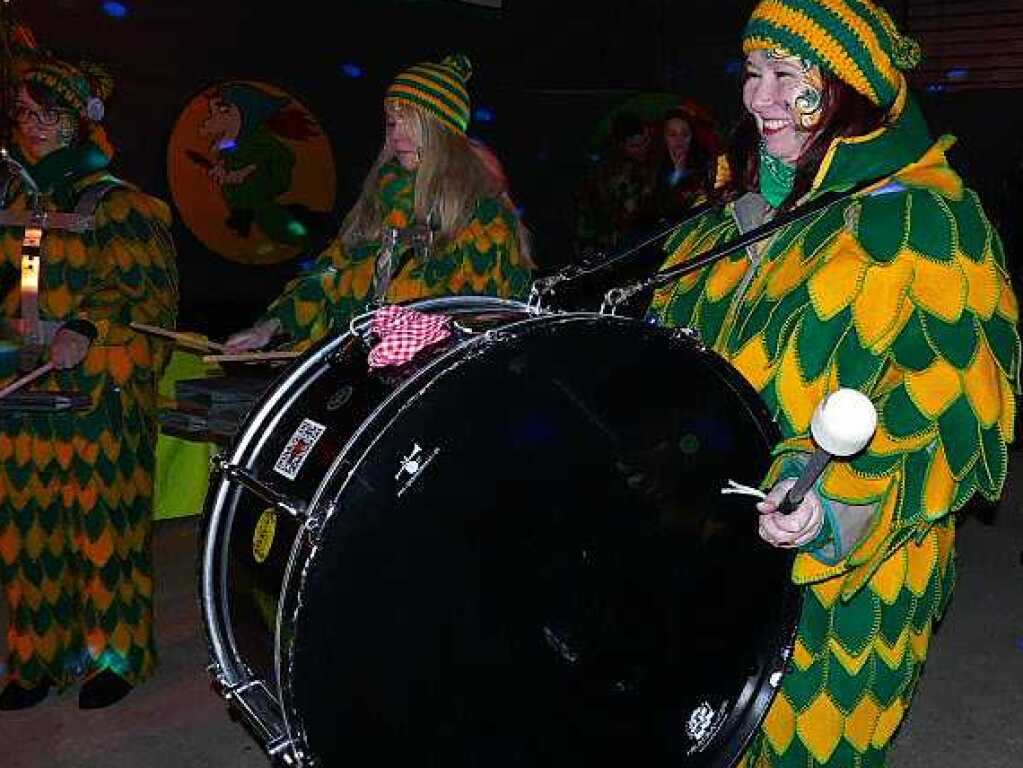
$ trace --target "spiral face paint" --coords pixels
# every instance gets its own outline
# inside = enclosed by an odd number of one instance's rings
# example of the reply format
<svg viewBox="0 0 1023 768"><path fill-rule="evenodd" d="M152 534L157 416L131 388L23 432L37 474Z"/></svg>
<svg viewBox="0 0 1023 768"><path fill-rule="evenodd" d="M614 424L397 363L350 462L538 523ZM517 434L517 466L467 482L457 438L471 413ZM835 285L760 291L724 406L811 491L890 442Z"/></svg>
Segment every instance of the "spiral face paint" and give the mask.
<svg viewBox="0 0 1023 768"><path fill-rule="evenodd" d="M819 125L822 115L823 80L820 68L805 60L777 49L752 51L747 58L743 96L744 104L755 120L769 154L790 164L795 164L812 131Z"/></svg>
<svg viewBox="0 0 1023 768"><path fill-rule="evenodd" d="M822 115L822 103L823 83L820 68L806 60L790 54L786 51L781 49L773 49L766 52L769 59L790 63L797 67L802 76L798 92L792 103L792 113L797 125L806 130L811 130L819 123Z"/></svg>

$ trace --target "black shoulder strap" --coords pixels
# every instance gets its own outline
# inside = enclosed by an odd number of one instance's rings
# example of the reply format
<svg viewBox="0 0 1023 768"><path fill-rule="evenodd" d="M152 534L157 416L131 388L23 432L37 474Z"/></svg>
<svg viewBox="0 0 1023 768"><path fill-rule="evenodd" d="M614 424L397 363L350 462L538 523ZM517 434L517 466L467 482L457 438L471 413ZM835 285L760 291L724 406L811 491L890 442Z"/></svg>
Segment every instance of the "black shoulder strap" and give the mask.
<svg viewBox="0 0 1023 768"><path fill-rule="evenodd" d="M79 198L74 213L84 216L93 217L100 202L111 192L118 188L135 189L137 188L127 182L112 176L107 176L86 189Z"/></svg>

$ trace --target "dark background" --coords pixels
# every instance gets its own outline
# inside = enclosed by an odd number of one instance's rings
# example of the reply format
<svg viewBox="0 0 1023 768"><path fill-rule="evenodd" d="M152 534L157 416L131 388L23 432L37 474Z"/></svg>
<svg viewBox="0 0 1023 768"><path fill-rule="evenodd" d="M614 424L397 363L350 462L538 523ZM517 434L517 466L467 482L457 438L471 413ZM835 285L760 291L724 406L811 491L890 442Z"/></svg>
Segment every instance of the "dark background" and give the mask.
<svg viewBox="0 0 1023 768"><path fill-rule="evenodd" d="M738 114L739 39L753 0L643 0L596 2L569 0L505 0L500 10L447 0L355 0L317 3L298 0L268 4L241 0L122 0L125 16L109 16L100 0L24 0L14 3L16 13L32 27L41 44L72 58L85 57L104 63L117 79L106 122L117 149L114 172L170 202L165 159L168 137L179 112L204 86L227 79L253 79L274 83L302 101L318 119L332 141L338 173L338 218L349 208L381 143L381 95L394 74L410 64L462 50L473 59L475 72L469 84L475 107L486 107L494 116L492 123L476 122L469 131L493 146L506 166L514 192L536 241L536 259L542 271L555 270L569 258L574 220L572 193L594 158L589 139L597 122L615 105L639 91L671 91L705 101L726 130ZM1021 94L1011 79L997 87L964 88L961 81L942 83L945 63L915 81L934 133L954 132L961 140L952 153L953 163L978 191L1006 239L1012 260L1017 245ZM173 228L182 280L181 327L221 337L250 323L310 254L274 267L244 267L207 251L178 220ZM894 0L885 4L910 33L917 23L925 43L933 39L940 63L948 50L963 50L961 21L947 19L946 9L967 8L961 0ZM971 0L969 7L1007 7L1000 26L1013 23L1019 6L1020 36L1023 40L1023 0ZM998 19L979 15L973 35L983 38ZM937 16L941 34L929 34L918 6ZM343 72L342 65L356 64L364 74L354 79Z"/></svg>

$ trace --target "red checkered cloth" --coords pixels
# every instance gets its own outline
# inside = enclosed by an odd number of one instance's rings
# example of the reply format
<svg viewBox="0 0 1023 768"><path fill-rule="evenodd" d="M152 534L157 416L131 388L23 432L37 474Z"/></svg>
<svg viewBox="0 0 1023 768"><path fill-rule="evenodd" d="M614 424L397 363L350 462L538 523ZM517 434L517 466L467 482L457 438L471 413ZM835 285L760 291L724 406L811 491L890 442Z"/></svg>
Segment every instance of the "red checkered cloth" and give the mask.
<svg viewBox="0 0 1023 768"><path fill-rule="evenodd" d="M372 330L379 340L369 354L369 368L377 368L402 365L410 360L422 349L450 338L452 320L451 316L427 314L396 305L390 305L376 311L372 325Z"/></svg>

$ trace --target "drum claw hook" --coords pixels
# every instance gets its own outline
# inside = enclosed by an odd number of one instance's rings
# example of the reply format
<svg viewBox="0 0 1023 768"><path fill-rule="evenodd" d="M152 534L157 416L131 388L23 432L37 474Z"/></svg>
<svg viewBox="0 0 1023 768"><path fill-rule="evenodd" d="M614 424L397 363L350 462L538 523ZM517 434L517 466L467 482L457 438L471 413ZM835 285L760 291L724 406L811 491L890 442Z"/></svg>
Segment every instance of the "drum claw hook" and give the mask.
<svg viewBox="0 0 1023 768"><path fill-rule="evenodd" d="M380 307L376 307L371 310L355 316L349 321L349 331L352 336L360 339L364 345L368 347L372 345L373 325L373 319Z"/></svg>

